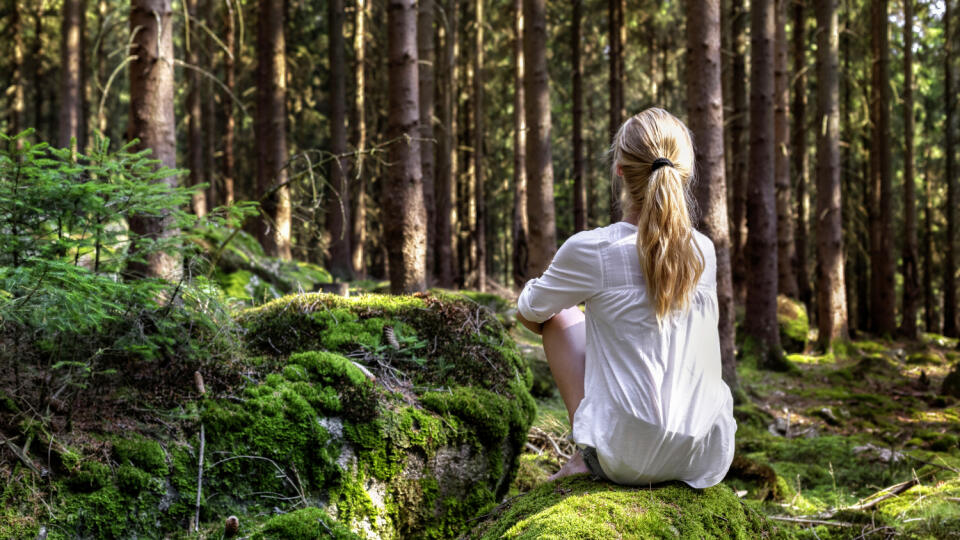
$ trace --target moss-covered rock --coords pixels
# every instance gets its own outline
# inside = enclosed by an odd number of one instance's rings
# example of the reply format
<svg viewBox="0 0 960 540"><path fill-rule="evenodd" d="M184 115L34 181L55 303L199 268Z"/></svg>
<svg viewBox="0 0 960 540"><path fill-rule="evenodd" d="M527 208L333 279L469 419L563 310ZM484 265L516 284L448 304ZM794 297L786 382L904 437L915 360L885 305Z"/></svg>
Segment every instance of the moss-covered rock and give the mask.
<svg viewBox="0 0 960 540"><path fill-rule="evenodd" d="M784 295L779 295L777 299L777 314L781 343L784 350L789 353L802 353L806 348L809 331L809 325L807 313L803 304Z"/></svg>
<svg viewBox="0 0 960 540"><path fill-rule="evenodd" d="M86 437L76 447L60 449L52 487L50 538L160 538L186 530L196 511L201 449L204 455L198 526L209 538L221 533L226 516L238 516L246 534L261 538L452 538L468 529L474 516L494 506L511 486L536 408L529 392L531 376L512 339L490 310L468 299L446 295L341 297L322 294L304 294L281 299L239 314L248 356L237 364L244 378L166 412L156 411L147 418L165 417L162 426L131 420L121 428ZM35 536L38 524L31 522L25 535Z"/></svg>
<svg viewBox="0 0 960 540"><path fill-rule="evenodd" d="M728 538L749 539L768 537L772 528L761 515L741 502L733 491L723 484L698 491L678 482L650 488L634 488L595 482L581 474L545 484L500 506L464 537L471 539L497 539L502 538L533 539L552 538L561 539L660 538Z"/></svg>

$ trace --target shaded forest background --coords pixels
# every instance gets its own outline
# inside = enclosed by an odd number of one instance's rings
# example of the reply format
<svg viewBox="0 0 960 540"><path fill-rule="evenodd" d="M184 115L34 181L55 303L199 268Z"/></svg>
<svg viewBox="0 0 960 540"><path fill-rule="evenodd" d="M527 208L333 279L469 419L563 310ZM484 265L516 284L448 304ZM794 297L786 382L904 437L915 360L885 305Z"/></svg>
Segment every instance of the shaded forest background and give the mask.
<svg viewBox="0 0 960 540"><path fill-rule="evenodd" d="M269 255L323 264L337 279L390 279L395 292L409 292L429 286L513 290L545 268L558 244L574 232L619 220L606 152L612 133L628 115L653 105L668 109L691 125L698 148L701 225L721 251L721 293L725 362L732 362L734 304L747 306L743 328L778 364L780 343L773 324L777 293L803 301L819 326L821 346L852 332L916 336L918 329L957 336L956 286L955 33L951 2L817 1L692 2L427 0L419 2L235 0L6 1L3 12L2 123L7 134L33 128L29 138L86 151L97 131L115 143L135 138L167 167L190 170L165 182L207 186L194 193L190 210L198 216L243 199L260 203L260 213L245 223ZM175 275L177 263L152 259L140 270L149 275ZM165 236L164 219L133 220L130 228Z"/></svg>

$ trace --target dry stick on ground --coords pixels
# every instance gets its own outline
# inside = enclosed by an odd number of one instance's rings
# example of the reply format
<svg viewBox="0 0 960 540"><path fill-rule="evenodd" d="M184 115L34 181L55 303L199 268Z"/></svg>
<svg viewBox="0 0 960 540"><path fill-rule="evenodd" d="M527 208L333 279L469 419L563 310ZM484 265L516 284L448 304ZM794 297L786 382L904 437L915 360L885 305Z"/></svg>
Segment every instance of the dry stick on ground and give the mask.
<svg viewBox="0 0 960 540"><path fill-rule="evenodd" d="M813 519L800 517L780 516L774 515L772 516L766 516L770 519L781 521L804 524L817 525L823 525L845 527L853 527L857 525L847 522L830 521L819 519Z"/></svg>
<svg viewBox="0 0 960 540"><path fill-rule="evenodd" d="M860 511L868 509L883 501L898 495L914 486L919 484L917 477L912 479L896 484L878 492L865 499L861 499L861 502L865 500L869 502L863 502L844 508L844 510L856 510Z"/></svg>
<svg viewBox="0 0 960 540"><path fill-rule="evenodd" d="M199 519L202 490L203 464L204 460L205 440L205 435L204 426L201 420L200 427L200 443L198 471L197 490L194 523L194 530L199 532ZM205 395L205 388L202 376L199 371L195 371L194 377L197 390L201 398Z"/></svg>

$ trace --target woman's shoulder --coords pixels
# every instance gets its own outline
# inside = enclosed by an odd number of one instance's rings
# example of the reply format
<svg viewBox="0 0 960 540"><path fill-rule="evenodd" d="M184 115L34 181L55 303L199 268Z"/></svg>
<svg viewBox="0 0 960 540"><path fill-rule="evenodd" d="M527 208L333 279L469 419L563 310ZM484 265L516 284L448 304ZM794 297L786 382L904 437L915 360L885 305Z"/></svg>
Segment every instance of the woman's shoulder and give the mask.
<svg viewBox="0 0 960 540"><path fill-rule="evenodd" d="M694 240L704 255L707 260L715 260L716 257L714 244L710 238L696 229L692 229Z"/></svg>

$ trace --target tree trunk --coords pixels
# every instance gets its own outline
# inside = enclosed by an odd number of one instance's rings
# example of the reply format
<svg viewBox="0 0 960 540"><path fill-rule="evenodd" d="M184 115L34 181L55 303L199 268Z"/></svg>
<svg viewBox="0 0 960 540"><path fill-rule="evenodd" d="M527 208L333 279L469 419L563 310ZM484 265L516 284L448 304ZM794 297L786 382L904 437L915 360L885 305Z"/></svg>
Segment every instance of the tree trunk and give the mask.
<svg viewBox="0 0 960 540"><path fill-rule="evenodd" d="M434 47L434 23L435 5L434 0L420 0L418 10L418 35L419 77L420 81L419 92L419 106L421 164L423 175L423 194L427 215L426 228L427 246L426 265L429 283L434 268L435 220L435 155L437 148L434 142L434 98L435 94L434 73L435 56Z"/></svg>
<svg viewBox="0 0 960 540"><path fill-rule="evenodd" d="M583 110L583 70L581 56L581 34L582 0L572 0L573 13L571 42L573 81L573 176L574 183L573 196L574 220L574 232L586 230L586 208L585 171L583 141L583 122L582 118Z"/></svg>
<svg viewBox="0 0 960 540"><path fill-rule="evenodd" d="M945 175L947 186L947 195L945 209L947 239L943 262L944 297L943 320L943 331L945 335L955 338L958 334L956 300L955 235L956 229L957 182L954 169L953 120L955 98L952 87L953 70L952 70L954 38L951 28L951 0L945 0L944 25L944 65L945 77L944 81L945 109L946 110L944 143L945 159Z"/></svg>
<svg viewBox="0 0 960 540"><path fill-rule="evenodd" d="M817 244L817 286L818 325L820 346L829 351L835 341L847 339L847 313L844 274L842 208L840 177L839 143L838 74L837 70L839 39L837 16L834 0L817 0L815 7L818 28L816 68L817 72L817 126L823 126L817 129L817 212L816 232Z"/></svg>
<svg viewBox="0 0 960 540"><path fill-rule="evenodd" d="M620 0L608 0L608 27L609 49L609 127L610 141L612 141L623 121L623 72L621 30L623 23L622 5ZM622 215L619 200L619 193L611 187L609 191L609 214L611 224L620 221Z"/></svg>
<svg viewBox="0 0 960 540"><path fill-rule="evenodd" d="M456 98L457 70L456 57L458 0L450 0L446 5L447 19L438 27L442 37L443 53L442 61L444 82L441 86L442 98L440 124L442 128L437 163L436 192L436 227L434 239L434 248L437 285L451 288L454 284L454 263L452 214L454 197L453 193L456 183Z"/></svg>
<svg viewBox="0 0 960 540"><path fill-rule="evenodd" d="M747 272L750 285L747 291L744 331L755 340L760 367L778 368L782 358L777 319L777 221L774 176L775 155L774 136L774 0L754 0L751 9L750 169L750 175L747 210L749 233L747 243Z"/></svg>
<svg viewBox="0 0 960 540"><path fill-rule="evenodd" d="M389 98L388 112L389 118L388 138L392 141L389 148L389 168L383 193L384 225L389 261L391 292L401 294L426 290L426 212L424 206L419 141L419 101L417 38L417 12L415 0L390 0L387 7Z"/></svg>
<svg viewBox="0 0 960 540"><path fill-rule="evenodd" d="M808 313L812 313L812 293L807 268L808 239L807 234L807 186L809 175L809 161L807 156L806 109L807 100L806 51L806 27L805 4L800 0L794 0L793 5L793 108L793 130L791 134L793 170L795 177L795 200L796 208L794 269L798 288L798 298L806 306Z"/></svg>
<svg viewBox="0 0 960 540"><path fill-rule="evenodd" d="M513 6L515 15L514 64L514 138L513 142L514 152L514 202L512 227L513 251L513 283L518 288L522 288L528 278L528 246L527 187L525 163L526 132L525 115L523 37L524 33L523 0L513 0Z"/></svg>
<svg viewBox="0 0 960 540"><path fill-rule="evenodd" d="M176 142L175 135L173 49L171 0L131 0L130 29L132 34L131 51L137 58L130 63L128 71L130 75L130 119L128 139L138 139L137 150L152 149L152 158L160 161L160 166L176 168ZM180 257L163 252L149 253L144 262L132 262L128 264L128 274L137 277L145 276L176 280L181 273ZM130 230L141 237L156 239L173 237L178 233L169 215L155 216L133 215L128 219ZM177 184L176 176L160 180L173 187ZM129 248L135 252L139 247L135 240Z"/></svg>
<svg viewBox="0 0 960 540"><path fill-rule="evenodd" d="M733 114L729 120L732 154L732 219L732 270L735 300L741 304L745 301L747 277L746 246L748 233L746 205L747 199L747 164L749 147L747 137L749 115L746 68L746 53L747 45L746 34L748 15L744 8L743 0L731 0L731 29L734 51L732 63L732 82Z"/></svg>
<svg viewBox="0 0 960 540"><path fill-rule="evenodd" d="M550 139L551 119L549 92L549 77L546 61L546 44L547 40L545 0L523 0L524 15L524 56L526 69L524 78L525 110L527 128L526 167L528 185L527 214L535 219L529 219L529 258L526 276L538 276L548 267L556 250L555 214L554 210L552 152Z"/></svg>
<svg viewBox="0 0 960 540"><path fill-rule="evenodd" d="M9 0L11 17L10 30L13 37L13 64L11 73L13 88L13 102L10 113L9 123L12 134L16 134L24 129L24 108L25 104L24 93L23 67L24 63L24 48L19 5L17 0Z"/></svg>
<svg viewBox="0 0 960 540"><path fill-rule="evenodd" d="M775 143L775 186L777 221L778 292L794 299L799 298L797 281L794 269L796 254L792 210L792 199L790 175L790 154L789 93L788 46L786 34L787 3L791 0L775 0L775 53L774 57L775 71L774 119Z"/></svg>
<svg viewBox="0 0 960 540"><path fill-rule="evenodd" d="M940 329L936 315L937 303L935 299L933 285L933 277L935 273L933 255L933 235L932 218L933 206L931 200L930 163L928 151L927 157L924 161L925 165L924 180L924 225L923 248L923 283L924 305L924 322L926 331L932 333L939 333Z"/></svg>
<svg viewBox="0 0 960 540"><path fill-rule="evenodd" d="M291 229L291 204L286 166L287 156L285 95L286 91L284 21L284 0L258 0L256 95L256 109L254 125L256 145L256 172L257 192L261 205L261 221L256 231L259 241L268 255L285 259L291 259L290 235Z"/></svg>
<svg viewBox="0 0 960 540"><path fill-rule="evenodd" d="M350 226L351 263L354 276L363 280L367 275L364 253L366 241L366 180L365 157L367 133L367 126L365 93L367 89L365 74L366 42L365 29L368 5L364 0L356 0L354 34L354 53L355 59L354 72L355 82L353 134L353 145L356 152L354 181L352 185L351 196L352 208Z"/></svg>
<svg viewBox="0 0 960 540"><path fill-rule="evenodd" d="M216 125L216 92L213 85L213 78L205 76L201 78L202 92L204 98L202 108L202 122L205 140L203 145L204 153L204 181L209 184L206 196L207 206L210 210L222 203L222 193L217 181L216 151L217 141L222 137ZM203 36L206 64L204 68L212 73L216 73L216 56L214 52L217 46L209 32L197 32L196 36ZM202 0L202 20L212 32L215 27L214 22L214 5L221 0Z"/></svg>
<svg viewBox="0 0 960 540"><path fill-rule="evenodd" d="M58 147L70 147L72 137L76 139L78 150L83 148L84 121L82 113L83 99L83 34L85 10L85 0L64 0L62 15L61 37L60 96Z"/></svg>
<svg viewBox="0 0 960 540"><path fill-rule="evenodd" d="M235 41L234 8L234 0L226 0L224 12L224 41L227 51L224 55L224 83L229 93L223 100L225 122L224 133L222 200L224 204L231 204L236 200L235 187L235 137L234 96L236 92L235 73L235 56L238 52Z"/></svg>
<svg viewBox="0 0 960 540"><path fill-rule="evenodd" d="M349 161L344 155L346 151L346 128L345 124L346 108L344 39L343 34L344 6L342 0L328 0L330 79L330 151L335 157L329 166L330 174L330 193L327 200L326 217L326 227L330 237L328 255L328 269L334 277L343 280L349 280L353 278L350 242L350 197L348 181L349 173Z"/></svg>
<svg viewBox="0 0 960 540"><path fill-rule="evenodd" d="M204 182L205 173L204 166L204 143L201 106L202 98L201 94L200 81L201 73L195 69L187 69L187 85L186 108L188 130L187 165L189 169L189 185L194 186ZM191 31L196 25L198 15L197 0L184 0L188 15L188 22L184 24L184 44L186 51L186 63L192 67L199 67L200 32ZM192 210L198 216L203 217L207 212L207 200L205 191L197 190L193 193L192 202Z"/></svg>
<svg viewBox="0 0 960 540"><path fill-rule="evenodd" d="M476 246L475 273L476 278L475 288L482 292L486 290L486 260L487 256L486 241L485 168L483 163L484 151L484 125L483 88L484 81L483 72L484 55L483 46L483 29L484 25L483 12L483 0L475 0L475 40L473 105L475 122L473 148L475 180L476 218L474 229L474 242Z"/></svg>
<svg viewBox="0 0 960 540"><path fill-rule="evenodd" d="M870 220L871 289L870 296L871 330L881 335L891 335L896 331L892 216L892 188L890 158L890 141L889 112L890 98L887 0L871 0L871 45L872 53L871 118L870 183L871 187Z"/></svg>
<svg viewBox="0 0 960 540"><path fill-rule="evenodd" d="M724 381L733 389L737 386L736 364L734 344L734 312L724 164L723 114L720 39L720 0L691 0L686 4L688 50L686 71L687 77L687 106L689 126L697 143L697 171L699 178L695 186L695 193L701 212L700 229L714 242L717 264L717 295L719 303L719 330Z"/></svg>
<svg viewBox="0 0 960 540"><path fill-rule="evenodd" d="M903 283L901 334L910 339L917 338L917 303L920 292L919 274L917 268L918 257L917 248L916 193L914 174L914 158L913 139L914 125L913 102L912 54L913 36L913 0L904 0L904 89L903 93L904 141L905 148L903 177L904 181L904 237L902 260Z"/></svg>

